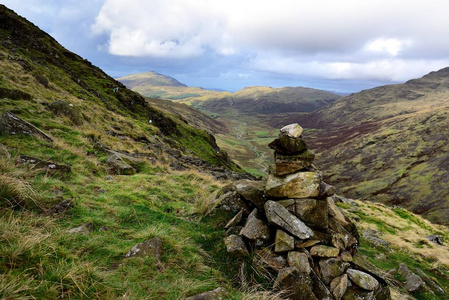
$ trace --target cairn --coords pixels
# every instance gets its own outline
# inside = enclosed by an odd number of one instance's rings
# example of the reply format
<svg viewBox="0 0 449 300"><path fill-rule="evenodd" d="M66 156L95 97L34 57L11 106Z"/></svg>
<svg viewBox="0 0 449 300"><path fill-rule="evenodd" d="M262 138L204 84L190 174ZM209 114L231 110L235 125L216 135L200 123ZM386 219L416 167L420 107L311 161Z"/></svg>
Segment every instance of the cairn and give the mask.
<svg viewBox="0 0 449 300"><path fill-rule="evenodd" d="M237 260L247 257L257 258L276 278L272 287L286 291L290 299L298 300L321 299L390 299L390 293L386 282L374 272L362 267L355 262L359 240L359 236L355 226L335 204L337 197L335 188L323 181L321 172L317 170L313 164L315 156L302 138L303 128L298 124L292 124L282 128L278 138L268 145L274 150L275 166L271 169L266 182L243 180L235 182L223 188L222 192L218 199L218 207L236 215L226 224L227 236L224 240L228 253L235 256Z"/></svg>

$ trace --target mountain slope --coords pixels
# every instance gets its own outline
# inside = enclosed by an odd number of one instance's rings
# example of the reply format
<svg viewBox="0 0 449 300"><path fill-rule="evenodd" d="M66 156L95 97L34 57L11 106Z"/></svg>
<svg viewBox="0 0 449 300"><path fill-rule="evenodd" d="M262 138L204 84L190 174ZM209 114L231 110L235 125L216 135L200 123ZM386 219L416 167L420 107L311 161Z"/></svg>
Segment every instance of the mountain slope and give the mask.
<svg viewBox="0 0 449 300"><path fill-rule="evenodd" d="M401 206L423 215L431 220L449 225L449 190L446 184L449 178L449 147L447 143L449 136L449 67L429 74L419 79L411 80L403 84L384 86L354 94L333 103L309 115L294 119L309 128L315 128L315 139L311 141L318 154L318 163L326 168L330 168L328 180L340 187L348 196L364 199L370 197L382 202ZM343 172L344 177L336 176Z"/></svg>
<svg viewBox="0 0 449 300"><path fill-rule="evenodd" d="M173 78L169 76L163 75L153 71L149 72L137 74L134 74L118 78L118 80L128 87L130 89L140 86L144 85L149 86L170 86L183 87L187 87L186 85Z"/></svg>

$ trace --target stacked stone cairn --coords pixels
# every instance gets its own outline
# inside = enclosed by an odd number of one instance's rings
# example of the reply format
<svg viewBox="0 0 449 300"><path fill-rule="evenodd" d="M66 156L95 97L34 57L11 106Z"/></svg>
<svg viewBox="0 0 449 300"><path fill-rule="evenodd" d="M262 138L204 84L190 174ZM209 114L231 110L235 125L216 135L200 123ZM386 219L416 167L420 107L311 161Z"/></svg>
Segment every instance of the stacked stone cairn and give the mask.
<svg viewBox="0 0 449 300"><path fill-rule="evenodd" d="M285 291L290 299L306 300L311 299L391 299L387 283L379 276L355 263L359 238L356 227L335 204L336 199L335 188L322 181L322 173L312 165L315 155L308 148L302 137L303 130L299 124L292 124L281 128L279 137L268 145L274 150L275 165L271 170L266 181L257 181L241 180L224 187L218 198L218 208L236 214L225 226L227 236L224 240L228 253L234 256L237 263L253 258L275 277L273 288Z"/></svg>

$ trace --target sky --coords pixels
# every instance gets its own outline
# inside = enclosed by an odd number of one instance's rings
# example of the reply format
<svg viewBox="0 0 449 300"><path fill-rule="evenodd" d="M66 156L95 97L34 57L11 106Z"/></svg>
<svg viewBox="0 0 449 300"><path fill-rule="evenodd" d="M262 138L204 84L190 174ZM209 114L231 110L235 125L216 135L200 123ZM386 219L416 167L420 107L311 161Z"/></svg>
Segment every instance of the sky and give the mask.
<svg viewBox="0 0 449 300"><path fill-rule="evenodd" d="M171 76L188 85L233 91L249 86L260 85L276 87L289 86L302 86L346 93L354 92L381 85L403 82L449 66L449 19L447 15L449 4L446 0L362 0L190 0L0 0L4 4L51 35L65 47L87 59L113 77L152 71Z"/></svg>

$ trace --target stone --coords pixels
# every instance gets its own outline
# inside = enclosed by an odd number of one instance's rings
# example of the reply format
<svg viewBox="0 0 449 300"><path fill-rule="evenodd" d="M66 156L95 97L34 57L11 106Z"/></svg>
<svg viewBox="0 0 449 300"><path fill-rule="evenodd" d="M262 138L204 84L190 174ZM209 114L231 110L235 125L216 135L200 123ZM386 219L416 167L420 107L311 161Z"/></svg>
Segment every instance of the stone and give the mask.
<svg viewBox="0 0 449 300"><path fill-rule="evenodd" d="M317 246L313 246L310 250L310 254L313 256L320 257L337 257L339 254L339 249L337 248L324 245L315 245Z"/></svg>
<svg viewBox="0 0 449 300"><path fill-rule="evenodd" d="M318 299L323 300L334 300L334 299L331 293L328 288L323 282L320 277L316 274L314 270L311 270L310 276L312 280L312 288L313 292Z"/></svg>
<svg viewBox="0 0 449 300"><path fill-rule="evenodd" d="M237 226L241 221L243 217L243 209L241 209L225 226L224 228L227 229Z"/></svg>
<svg viewBox="0 0 449 300"><path fill-rule="evenodd" d="M115 154L113 154L106 159L106 164L112 169L115 174L120 175L132 175L136 173L135 169L124 161L119 155Z"/></svg>
<svg viewBox="0 0 449 300"><path fill-rule="evenodd" d="M42 131L30 123L21 119L12 113L10 112L4 112L0 118L0 134L7 135L14 135L21 134L33 136L44 139L48 142L53 142L53 138Z"/></svg>
<svg viewBox="0 0 449 300"><path fill-rule="evenodd" d="M296 300L318 300L314 294L312 290L312 282L311 277L307 275L298 271L295 267L288 267L279 271L275 282L273 287L275 288L278 287L284 290L287 290L289 295L289 299Z"/></svg>
<svg viewBox="0 0 449 300"><path fill-rule="evenodd" d="M328 229L328 207L326 201L309 198L304 199L292 199L277 201L278 203L282 205L293 214L299 218L307 225L311 227L322 229Z"/></svg>
<svg viewBox="0 0 449 300"><path fill-rule="evenodd" d="M264 182L262 181L240 180L235 183L235 189L238 194L243 198L248 201L252 203L261 211L263 211L265 202L266 202L266 197L264 191Z"/></svg>
<svg viewBox="0 0 449 300"><path fill-rule="evenodd" d="M161 239L156 237L151 239L150 239L143 242L144 243L139 243L132 247L125 256L126 258L133 257L143 257L154 256L158 262L162 262L163 243Z"/></svg>
<svg viewBox="0 0 449 300"><path fill-rule="evenodd" d="M427 285L431 290L435 292L440 294L444 294L445 293L443 289L433 280L422 271L421 269L417 268L415 269L417 274Z"/></svg>
<svg viewBox="0 0 449 300"><path fill-rule="evenodd" d="M285 126L280 129L280 133L283 134L285 134L290 137L295 138L299 138L302 134L304 130L298 123L294 123Z"/></svg>
<svg viewBox="0 0 449 300"><path fill-rule="evenodd" d="M431 241L439 245L444 245L444 241L442 237L439 235L431 235L427 237L429 241Z"/></svg>
<svg viewBox="0 0 449 300"><path fill-rule="evenodd" d="M372 276L364 272L358 270L352 269L348 269L346 272L353 283L359 287L369 291L373 291L377 289L379 286L379 282Z"/></svg>
<svg viewBox="0 0 449 300"><path fill-rule="evenodd" d="M224 238L224 242L228 253L233 254L239 256L245 256L249 255L248 249L247 248L243 240L240 236L236 235L231 235L229 236Z"/></svg>
<svg viewBox="0 0 449 300"><path fill-rule="evenodd" d="M248 214L250 212L248 207L246 203L239 197L238 193L234 190L230 190L225 193L221 194L216 201L218 207L219 207L225 211L230 212L235 214L239 212L239 211L243 209L244 213Z"/></svg>
<svg viewBox="0 0 449 300"><path fill-rule="evenodd" d="M321 240L307 240L307 241L300 243L296 244L295 247L296 248L307 248L315 245L321 243Z"/></svg>
<svg viewBox="0 0 449 300"><path fill-rule="evenodd" d="M304 198L315 197L319 195L319 185L321 181L322 176L321 172L298 172L296 173L287 175L282 177L271 174L269 174L267 180L265 189L265 193L267 197L283 198Z"/></svg>
<svg viewBox="0 0 449 300"><path fill-rule="evenodd" d="M389 244L388 242L379 237L379 236L381 233L379 231L371 229L369 229L362 232L362 235L372 246L377 247L381 246L383 247L387 247L388 249Z"/></svg>
<svg viewBox="0 0 449 300"><path fill-rule="evenodd" d="M398 273L404 277L406 281L405 282L404 288L409 292L416 292L424 288L425 284L423 280L417 275L410 270L405 264L401 263L398 268Z"/></svg>
<svg viewBox="0 0 449 300"><path fill-rule="evenodd" d="M2 156L7 158L11 158L11 155L6 147L7 146L5 146L2 144L0 144L0 157Z"/></svg>
<svg viewBox="0 0 449 300"><path fill-rule="evenodd" d="M274 160L275 162L275 174L279 176L291 174L304 169L311 166L316 155L310 150L306 150L298 154L292 155L283 155L275 152Z"/></svg>
<svg viewBox="0 0 449 300"><path fill-rule="evenodd" d="M320 199L324 199L328 197L330 197L336 194L336 190L335 187L324 182L321 182L320 185L320 190L319 197Z"/></svg>
<svg viewBox="0 0 449 300"><path fill-rule="evenodd" d="M341 260L345 262L352 262L353 260L353 258L351 254L347 251L342 251L340 255Z"/></svg>
<svg viewBox="0 0 449 300"><path fill-rule="evenodd" d="M67 230L67 233L72 234L89 234L92 229L92 224L90 223L86 223L74 228Z"/></svg>
<svg viewBox="0 0 449 300"><path fill-rule="evenodd" d="M284 133L281 133L279 137L273 141L268 145L271 149L275 150L277 153L285 155L290 155L297 154L303 151L307 150L307 146L304 140L300 138L295 138L291 137Z"/></svg>
<svg viewBox="0 0 449 300"><path fill-rule="evenodd" d="M251 240L258 241L262 244L269 239L270 234L268 226L265 222L261 220L256 217L258 211L256 207L251 213L248 217L245 225L240 232L240 235L245 237Z"/></svg>
<svg viewBox="0 0 449 300"><path fill-rule="evenodd" d="M335 300L339 300L342 298L346 291L349 283L347 273L343 275L335 278L331 281L330 286L330 290L334 296Z"/></svg>
<svg viewBox="0 0 449 300"><path fill-rule="evenodd" d="M209 291L193 296L186 298L186 300L218 300L225 299L227 295L227 293L225 289L221 287L220 287L213 290Z"/></svg>
<svg viewBox="0 0 449 300"><path fill-rule="evenodd" d="M294 249L294 237L293 237L284 231L279 229L276 231L275 242L275 252L286 252Z"/></svg>
<svg viewBox="0 0 449 300"><path fill-rule="evenodd" d="M339 233L336 233L332 234L332 242L331 242L333 246L341 250L345 250L348 246L349 241L349 237L350 236Z"/></svg>
<svg viewBox="0 0 449 300"><path fill-rule="evenodd" d="M331 216L343 226L347 226L349 224L345 217L341 211L336 205L332 197L327 197L326 200L328 204L329 214Z"/></svg>
<svg viewBox="0 0 449 300"><path fill-rule="evenodd" d="M255 257L257 257L258 258L254 261L258 264L262 266L267 266L274 270L274 271L278 272L282 269L288 267L287 262L283 256L274 254L269 248L263 248L265 249L257 250L255 252Z"/></svg>
<svg viewBox="0 0 449 300"><path fill-rule="evenodd" d="M292 251L288 252L287 260L289 267L294 267L301 273L310 274L311 270L308 257L305 253L301 253L297 251Z"/></svg>
<svg viewBox="0 0 449 300"><path fill-rule="evenodd" d="M301 239L307 239L313 236L313 231L306 225L300 220L281 205L273 201L270 200L265 203L265 212L269 223L274 224L282 228L294 236Z"/></svg>
<svg viewBox="0 0 449 300"><path fill-rule="evenodd" d="M339 259L335 258L330 258L328 259L322 259L319 261L319 265L322 277L323 282L328 285L335 278L344 274L346 270L350 265L349 263L344 262Z"/></svg>
<svg viewBox="0 0 449 300"><path fill-rule="evenodd" d="M336 235L337 234L341 234L342 236L341 238L344 240L347 246L346 250L353 247L357 247L358 243L358 239L346 230L346 228L344 227L338 222L334 219L333 218L329 218L329 228L330 228L329 232L331 232L331 236L330 243L332 243L332 237ZM335 243L335 238L334 241Z"/></svg>

